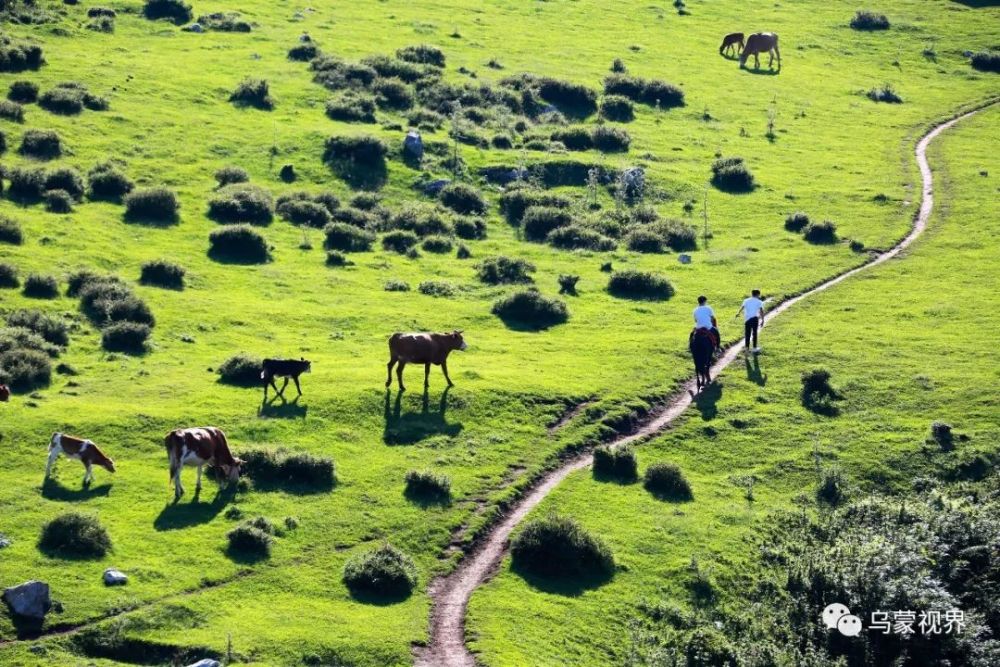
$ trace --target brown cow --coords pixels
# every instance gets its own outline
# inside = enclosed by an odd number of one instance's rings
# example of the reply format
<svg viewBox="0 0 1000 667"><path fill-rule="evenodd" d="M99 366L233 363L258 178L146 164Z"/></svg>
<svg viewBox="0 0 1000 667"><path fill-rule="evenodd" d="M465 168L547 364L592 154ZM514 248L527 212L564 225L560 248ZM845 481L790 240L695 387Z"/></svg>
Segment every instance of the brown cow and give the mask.
<svg viewBox="0 0 1000 667"><path fill-rule="evenodd" d="M182 466L197 466L197 474L196 495L201 489L202 468L207 464L219 468L228 482L237 482L243 461L233 456L229 449L225 434L221 429L214 427L194 427L171 431L165 439L170 468L170 479L175 485L175 502L184 492L180 479Z"/></svg>
<svg viewBox="0 0 1000 667"><path fill-rule="evenodd" d="M50 476L52 466L60 454L65 454L68 458L78 460L84 465L86 471L83 481L85 487L89 485L93 479L92 466L96 464L112 473L116 471L114 461L105 455L94 442L58 432L52 435L48 448L49 452L45 475L46 479Z"/></svg>
<svg viewBox="0 0 1000 667"><path fill-rule="evenodd" d="M8 402L11 394L10 390L8 386L4 384L0 384L0 402Z"/></svg>
<svg viewBox="0 0 1000 667"><path fill-rule="evenodd" d="M744 33L740 32L725 35L719 49L719 54L729 56L734 48L736 52L736 56L740 54L744 47Z"/></svg>
<svg viewBox="0 0 1000 667"><path fill-rule="evenodd" d="M429 381L430 364L441 366L449 387L454 386L448 374L447 358L452 350L464 350L468 347L459 329L449 333L394 333L389 340L390 361L387 366L387 378L386 387L390 387L392 380L392 368L398 361L397 376L400 390L405 390L403 383L403 371L406 363L422 363L425 367L425 378L424 387L428 387Z"/></svg>

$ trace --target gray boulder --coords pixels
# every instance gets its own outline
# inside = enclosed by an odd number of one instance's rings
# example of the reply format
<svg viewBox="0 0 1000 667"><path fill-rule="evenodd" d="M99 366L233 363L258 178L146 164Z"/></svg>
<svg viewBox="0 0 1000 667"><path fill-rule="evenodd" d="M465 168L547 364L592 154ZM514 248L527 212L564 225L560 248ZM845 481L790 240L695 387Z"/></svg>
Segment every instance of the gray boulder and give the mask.
<svg viewBox="0 0 1000 667"><path fill-rule="evenodd" d="M13 614L24 618L42 620L52 607L48 583L37 581L29 581L22 584L5 589L3 598Z"/></svg>
<svg viewBox="0 0 1000 667"><path fill-rule="evenodd" d="M682 264L690 264L692 260L691 255L683 253L678 256L678 261Z"/></svg>
<svg viewBox="0 0 1000 667"><path fill-rule="evenodd" d="M429 182L423 185L423 191L426 195L433 196L437 196L443 188L451 182L449 179L438 179Z"/></svg>
<svg viewBox="0 0 1000 667"><path fill-rule="evenodd" d="M199 23L194 23L186 27L182 30L194 33L204 33L204 27Z"/></svg>
<svg viewBox="0 0 1000 667"><path fill-rule="evenodd" d="M422 158L424 151L424 146L419 132L412 130L407 133L407 134L404 140L403 147L404 154L418 160Z"/></svg>
<svg viewBox="0 0 1000 667"><path fill-rule="evenodd" d="M190 667L221 667L221 663L216 660L206 658L187 666Z"/></svg>
<svg viewBox="0 0 1000 667"><path fill-rule="evenodd" d="M127 583L128 577L123 573L113 568L107 568L103 574L103 580L105 584L109 586L118 585L123 585Z"/></svg>

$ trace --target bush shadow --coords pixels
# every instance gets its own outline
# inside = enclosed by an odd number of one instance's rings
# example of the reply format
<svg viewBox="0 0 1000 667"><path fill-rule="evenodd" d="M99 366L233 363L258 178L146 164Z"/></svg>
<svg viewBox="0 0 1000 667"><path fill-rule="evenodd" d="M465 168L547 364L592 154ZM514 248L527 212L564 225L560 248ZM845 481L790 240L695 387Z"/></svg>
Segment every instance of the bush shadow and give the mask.
<svg viewBox="0 0 1000 667"><path fill-rule="evenodd" d="M404 391L397 391L395 402L391 401L391 390L386 388L384 402L384 421L383 441L390 445L408 445L436 435L456 436L464 429L461 422L448 423L446 416L448 394L451 388L446 388L442 393L436 410L431 411L428 391L425 387L422 397L421 411L403 413L402 406Z"/></svg>
<svg viewBox="0 0 1000 667"><path fill-rule="evenodd" d="M542 592L559 595L566 597L578 597L587 591L596 589L612 581L615 573L596 573L587 575L567 576L546 576L538 574L512 564L511 571L523 579L530 587Z"/></svg>
<svg viewBox="0 0 1000 667"><path fill-rule="evenodd" d="M615 483L623 486L635 484L640 480L637 474L617 474L613 472L603 471L599 471L595 468L593 471L592 476L595 481L603 483Z"/></svg>
<svg viewBox="0 0 1000 667"><path fill-rule="evenodd" d="M402 592L391 594L376 593L363 589L348 587L348 589L351 599L358 602L375 606L390 606L398 604L405 601L411 597L412 592Z"/></svg>
<svg viewBox="0 0 1000 667"><path fill-rule="evenodd" d="M225 550L226 556L231 560L236 563L244 565L252 565L261 562L270 558L270 554L265 552L237 549L230 545Z"/></svg>
<svg viewBox="0 0 1000 667"><path fill-rule="evenodd" d="M334 175L347 183L354 190L379 190L388 182L388 169L384 159L372 165L362 165L349 160L328 160L328 164Z"/></svg>
<svg viewBox="0 0 1000 667"><path fill-rule="evenodd" d="M427 509L433 507L438 507L443 508L451 506L452 502L451 496L427 491L422 492L409 489L404 489L404 496L407 500L423 509Z"/></svg>
<svg viewBox="0 0 1000 667"><path fill-rule="evenodd" d="M105 483L98 486L83 486L78 489L67 488L50 476L43 481L41 488L41 494L45 499L67 502L77 502L97 497L105 497L109 495L112 487L111 483Z"/></svg>
<svg viewBox="0 0 1000 667"><path fill-rule="evenodd" d="M125 223L148 227L159 228L167 228L175 226L180 223L180 215L175 215L167 217L162 217L137 215L133 213L125 213L123 217Z"/></svg>
<svg viewBox="0 0 1000 667"><path fill-rule="evenodd" d="M243 256L233 253L219 251L211 247L206 254L212 260L221 264L232 265L253 265L269 263L272 259L270 252L266 257L254 256Z"/></svg>
<svg viewBox="0 0 1000 667"><path fill-rule="evenodd" d="M235 495L235 484L227 489L219 488L211 503L201 503L197 492L189 503L182 503L173 501L165 505L163 509L153 522L154 528L158 531L166 531L183 529L209 522L216 517Z"/></svg>

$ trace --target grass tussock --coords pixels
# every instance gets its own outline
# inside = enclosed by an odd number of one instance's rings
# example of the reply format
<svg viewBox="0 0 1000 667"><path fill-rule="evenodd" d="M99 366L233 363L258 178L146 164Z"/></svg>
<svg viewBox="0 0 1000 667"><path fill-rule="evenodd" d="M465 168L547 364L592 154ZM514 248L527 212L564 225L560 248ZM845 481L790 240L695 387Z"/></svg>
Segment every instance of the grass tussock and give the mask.
<svg viewBox="0 0 1000 667"><path fill-rule="evenodd" d="M411 558L403 552L390 544L386 543L373 550L356 554L346 562L343 572L343 581L354 597L399 599L408 597L418 582L416 566Z"/></svg>
<svg viewBox="0 0 1000 667"><path fill-rule="evenodd" d="M113 547L108 533L95 516L73 512L67 512L56 517L43 526L38 543L39 549L51 556L70 559L100 559Z"/></svg>
<svg viewBox="0 0 1000 667"><path fill-rule="evenodd" d="M527 522L511 542L511 553L513 567L519 571L540 577L565 579L576 578L608 578L613 574L615 567L613 555L607 545L587 532L579 523L569 517L552 516Z"/></svg>

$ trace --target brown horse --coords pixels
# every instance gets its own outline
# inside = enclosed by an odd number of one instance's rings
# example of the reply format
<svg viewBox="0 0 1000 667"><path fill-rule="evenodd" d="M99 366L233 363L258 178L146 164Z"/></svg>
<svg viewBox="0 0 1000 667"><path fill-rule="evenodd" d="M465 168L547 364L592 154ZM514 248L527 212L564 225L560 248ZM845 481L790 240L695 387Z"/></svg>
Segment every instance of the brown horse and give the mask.
<svg viewBox="0 0 1000 667"><path fill-rule="evenodd" d="M712 383L711 372L711 364L716 344L709 329L697 329L691 333L689 341L689 348L694 362L696 379L696 390L699 392Z"/></svg>
<svg viewBox="0 0 1000 667"><path fill-rule="evenodd" d="M731 55L732 51L735 49L737 56L741 53L744 47L744 33L740 32L736 32L725 35L719 49L720 55Z"/></svg>
<svg viewBox="0 0 1000 667"><path fill-rule="evenodd" d="M740 68L744 67L749 56L753 55L755 63L755 69L760 69L759 57L759 53L766 52L770 55L767 67L771 68L776 55L777 57L779 72L781 67L781 61L780 52L778 48L778 35L775 33L753 33L747 39L743 50L740 56Z"/></svg>

